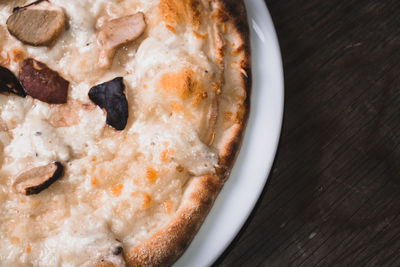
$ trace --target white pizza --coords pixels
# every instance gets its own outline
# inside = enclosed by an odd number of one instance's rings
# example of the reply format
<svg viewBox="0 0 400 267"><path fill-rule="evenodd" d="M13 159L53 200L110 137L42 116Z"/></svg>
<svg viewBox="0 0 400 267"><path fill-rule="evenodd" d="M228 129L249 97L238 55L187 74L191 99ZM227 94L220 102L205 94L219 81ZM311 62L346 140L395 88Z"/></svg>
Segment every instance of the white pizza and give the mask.
<svg viewBox="0 0 400 267"><path fill-rule="evenodd" d="M0 1L0 266L170 266L185 250L201 225L230 171L239 148L249 112L249 96L251 79L248 31L245 9L242 1L226 0L50 0L30 1Z"/></svg>

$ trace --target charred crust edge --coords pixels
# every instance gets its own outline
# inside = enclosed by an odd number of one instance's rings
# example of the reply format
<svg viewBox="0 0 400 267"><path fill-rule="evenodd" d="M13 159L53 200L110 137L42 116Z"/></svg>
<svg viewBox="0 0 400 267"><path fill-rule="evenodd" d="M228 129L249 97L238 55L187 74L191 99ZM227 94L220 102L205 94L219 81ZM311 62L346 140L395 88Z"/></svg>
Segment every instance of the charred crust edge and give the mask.
<svg viewBox="0 0 400 267"><path fill-rule="evenodd" d="M248 120L250 112L251 100L252 75L251 68L251 57L250 44L249 25L248 25L246 9L243 1L229 0L219 0L223 7L223 11L228 18L228 23L232 23L235 29L238 33L243 43L242 45L243 49L241 63L240 67L246 72L247 76L241 73L242 86L246 91L246 98L243 104L243 111L241 121L236 130L232 135L230 140L228 140L220 154L220 162L221 168L217 171L223 180L227 178L232 167L235 161L241 145L242 143L244 133Z"/></svg>

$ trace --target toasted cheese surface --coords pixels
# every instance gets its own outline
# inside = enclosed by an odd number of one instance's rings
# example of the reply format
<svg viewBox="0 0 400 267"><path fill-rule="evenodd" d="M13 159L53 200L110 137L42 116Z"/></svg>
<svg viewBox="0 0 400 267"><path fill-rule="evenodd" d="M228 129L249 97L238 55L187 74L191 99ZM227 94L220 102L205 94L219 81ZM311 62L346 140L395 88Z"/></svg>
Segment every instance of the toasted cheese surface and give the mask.
<svg viewBox="0 0 400 267"><path fill-rule="evenodd" d="M124 253L115 253L120 246L126 250L140 244L165 225L174 215L182 203L188 181L200 176L215 173L219 159L217 147L213 145L216 125L221 119L228 130L234 123L226 123L236 115L237 110L224 110L225 117L217 118L221 103L233 102L233 98L220 96L226 77L222 60L222 43L219 30L209 19L211 10L210 1L190 0L162 0L158 1L136 0L51 0L52 4L62 7L68 17L68 26L52 47L36 47L25 45L10 35L5 26L14 6L26 5L28 0L0 2L0 64L17 74L24 58L33 58L46 64L70 82L67 104L51 105L32 98L0 94L0 266L94 266L99 263L109 262L117 266L125 266ZM95 37L105 21L137 13L144 12L147 25L146 31L139 39L118 48L109 69L98 66L99 48ZM122 76L129 107L128 123L124 131L117 131L106 124L106 113L88 99L88 91L92 86ZM47 189L36 195L27 196L13 191L11 186L20 172L54 161L62 162L65 167L65 174ZM246 98L242 95L231 94L238 98Z"/></svg>

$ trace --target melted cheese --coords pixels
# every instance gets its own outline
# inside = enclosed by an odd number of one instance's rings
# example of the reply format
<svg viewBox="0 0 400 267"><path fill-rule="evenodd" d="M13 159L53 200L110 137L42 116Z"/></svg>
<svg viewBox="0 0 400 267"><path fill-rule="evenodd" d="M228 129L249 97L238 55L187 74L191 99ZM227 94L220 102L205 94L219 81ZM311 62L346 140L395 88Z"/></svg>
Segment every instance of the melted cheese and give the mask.
<svg viewBox="0 0 400 267"><path fill-rule="evenodd" d="M0 190L0 266L92 266L102 260L111 262L116 266L124 266L123 256L111 254L114 247L122 245L127 249L145 240L168 222L182 200L187 180L193 177L215 172L219 156L209 146L214 125L213 118L217 103L213 85L220 75L220 68L213 58L213 48L206 34L212 35L213 28L200 23L200 15L192 5L193 1L97 0L51 0L65 9L69 22L69 29L63 32L52 48L25 46L7 33L5 23L13 7L9 2L0 3L0 50L12 59L12 49L18 49L23 55L43 62L70 81L68 107L56 107L33 99L0 94L0 147L1 151ZM97 62L99 51L96 42L96 32L105 20L132 14L139 11L144 12L149 26L141 40L118 49L111 70L99 69ZM88 90L93 86L118 76L124 77L129 108L129 120L126 129L120 133L105 125L105 113L91 103L87 96ZM34 197L12 193L11 186L19 172L51 161L62 161L66 169L64 176L49 188ZM174 22L183 24L190 17L190 22L179 34L171 32L167 24ZM22 59L18 57L1 63L17 73ZM27 1L15 1L21 6Z"/></svg>

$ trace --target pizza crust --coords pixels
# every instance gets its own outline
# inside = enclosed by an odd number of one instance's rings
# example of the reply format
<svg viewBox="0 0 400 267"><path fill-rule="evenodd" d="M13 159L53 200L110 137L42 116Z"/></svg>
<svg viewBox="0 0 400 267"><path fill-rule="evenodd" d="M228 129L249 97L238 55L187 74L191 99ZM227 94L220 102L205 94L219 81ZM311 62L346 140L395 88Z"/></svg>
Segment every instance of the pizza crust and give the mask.
<svg viewBox="0 0 400 267"><path fill-rule="evenodd" d="M173 264L184 252L196 234L207 215L230 172L240 147L248 118L250 109L251 72L250 61L250 49L249 32L246 11L243 1L238 2L234 0L218 0L218 21L224 24L230 34L229 39L233 39L239 48L236 52L236 59L239 63L233 71L241 78L232 84L228 82L225 86L242 88L244 95L244 101L238 105L237 117L234 124L229 127L229 131L216 133L216 137L212 146L219 150L219 168L216 175L207 175L200 177L193 177L186 189L182 203L175 215L168 224L143 243L128 251L125 256L128 266L168 266ZM222 131L223 117L222 113L224 109L220 107L216 129ZM233 52L225 47L224 52ZM228 61L224 65L230 65Z"/></svg>
<svg viewBox="0 0 400 267"><path fill-rule="evenodd" d="M172 264L185 250L200 227L205 217L209 211L216 197L222 186L220 178L214 175L207 175L193 178L187 188L183 203L174 217L167 225L142 244L132 249L127 255L126 259L128 266L167 266Z"/></svg>

